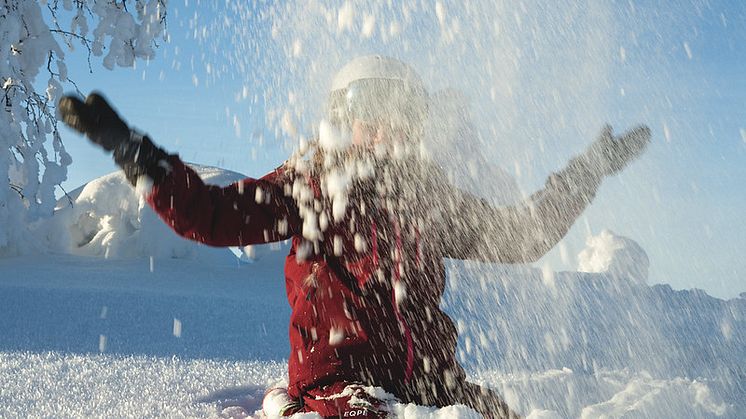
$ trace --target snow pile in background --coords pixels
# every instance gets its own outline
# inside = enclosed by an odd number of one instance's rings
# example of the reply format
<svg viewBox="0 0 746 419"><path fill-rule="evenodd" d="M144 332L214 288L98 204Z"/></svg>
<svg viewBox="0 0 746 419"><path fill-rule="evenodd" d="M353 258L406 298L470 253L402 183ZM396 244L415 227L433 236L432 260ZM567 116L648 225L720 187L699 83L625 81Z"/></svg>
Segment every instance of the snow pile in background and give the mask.
<svg viewBox="0 0 746 419"><path fill-rule="evenodd" d="M208 258L231 254L224 249L219 250L200 245L180 238L160 220L139 194L132 188L122 172L118 171L92 181L59 200L54 222L40 229L52 230L58 233L57 247L78 255L111 258L157 257L188 258ZM191 165L206 183L225 186L245 177L237 173L211 167ZM243 251L238 251L238 257L242 256Z"/></svg>
<svg viewBox="0 0 746 419"><path fill-rule="evenodd" d="M649 258L641 246L634 241L625 237L618 236L608 230L604 230L597 236L587 238L587 247L578 256L578 271L583 272L599 273L606 272L613 276L621 278L628 278L643 283L647 281L649 265Z"/></svg>
<svg viewBox="0 0 746 419"><path fill-rule="evenodd" d="M542 373L520 374L505 378L496 377L489 381L498 383L509 402L522 406L528 418L612 418L623 417L646 418L690 418L723 416L737 418L738 412L711 391L712 383L686 378L658 379L645 372L637 373L623 370L613 371L602 370L592 374L578 373L565 368L561 370L550 370Z"/></svg>
<svg viewBox="0 0 746 419"><path fill-rule="evenodd" d="M735 383L742 382L746 357L746 298L723 300L712 297L699 289L675 291L668 285L647 285L631 280L620 280L619 274L566 272L547 273L535 268L493 265L450 261L449 280L444 306L451 316L459 320L460 344L460 360L476 371L494 369L512 373L567 368L577 372L594 372L600 369L645 371L656 377L703 377Z"/></svg>

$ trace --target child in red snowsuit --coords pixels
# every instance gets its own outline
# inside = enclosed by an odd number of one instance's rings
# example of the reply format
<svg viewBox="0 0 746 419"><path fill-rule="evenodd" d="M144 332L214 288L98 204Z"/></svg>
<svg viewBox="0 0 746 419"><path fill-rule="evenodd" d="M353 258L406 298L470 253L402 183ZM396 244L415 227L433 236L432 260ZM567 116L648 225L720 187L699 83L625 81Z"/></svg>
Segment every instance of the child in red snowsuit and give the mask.
<svg viewBox="0 0 746 419"><path fill-rule="evenodd" d="M379 56L355 59L335 78L330 108L330 122L351 129L352 141L344 151L319 148L306 171L289 162L260 179L247 179L227 187L205 185L195 173L176 156L166 154L147 138L135 135L99 95L90 95L85 103L71 96L59 103L63 120L109 151L133 183L145 175L154 183L147 197L152 208L180 235L212 246L235 246L293 240L285 266L286 290L291 307L288 402L280 414L314 411L325 417L385 417L380 401L363 386L379 386L402 401L435 406L466 404L488 417L516 417L495 391L469 383L455 356L457 333L452 322L439 306L445 285L444 258L474 259L507 263L524 263L537 260L560 240L593 197L603 177L615 173L642 152L650 137L648 128L638 128L614 139L608 127L589 149L548 180L546 187L517 206L496 208L451 186L437 167L410 154L394 158L389 151L391 144L417 145L426 95L417 76L410 68L397 60ZM341 210L329 185L330 173L344 168L354 158L367 157L373 173L349 181Z"/></svg>

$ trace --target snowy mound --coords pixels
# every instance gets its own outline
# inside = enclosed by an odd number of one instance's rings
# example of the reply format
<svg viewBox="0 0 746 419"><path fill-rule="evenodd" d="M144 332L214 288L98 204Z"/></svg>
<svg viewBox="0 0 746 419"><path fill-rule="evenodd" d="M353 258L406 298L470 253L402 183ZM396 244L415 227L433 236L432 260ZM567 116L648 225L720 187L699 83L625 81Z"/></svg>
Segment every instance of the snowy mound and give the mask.
<svg viewBox="0 0 746 419"><path fill-rule="evenodd" d="M600 272L548 272L535 268L453 261L449 267L449 283L444 306L459 326L459 356L461 361L485 382L499 381L492 371L528 378L504 381L498 389L511 401L513 396L527 406L550 406L563 417L679 417L738 417L746 408L743 381L746 356L746 298L723 300L708 295L700 290L674 290L668 285L648 285L643 282L648 264L646 255L633 241L605 232L589 240L589 246L579 256L583 268ZM562 371L538 382L533 381L549 370ZM599 394L608 395L606 401L598 402Z"/></svg>
<svg viewBox="0 0 746 419"><path fill-rule="evenodd" d="M650 264L648 256L639 244L628 238L616 235L608 230L603 230L599 235L588 237L587 246L578 256L579 265L577 271L595 273L607 272L614 277L630 279L642 283L646 283Z"/></svg>
<svg viewBox="0 0 746 419"><path fill-rule="evenodd" d="M73 254L87 256L110 258L129 258L144 257L167 258L204 258L232 259L231 253L225 249L213 249L182 239L169 229L148 206L144 199L129 183L121 170L94 180L71 192L68 197L59 199L54 219L61 237L57 239L59 247ZM212 167L192 165L202 179L207 183L224 186L246 177L238 173Z"/></svg>

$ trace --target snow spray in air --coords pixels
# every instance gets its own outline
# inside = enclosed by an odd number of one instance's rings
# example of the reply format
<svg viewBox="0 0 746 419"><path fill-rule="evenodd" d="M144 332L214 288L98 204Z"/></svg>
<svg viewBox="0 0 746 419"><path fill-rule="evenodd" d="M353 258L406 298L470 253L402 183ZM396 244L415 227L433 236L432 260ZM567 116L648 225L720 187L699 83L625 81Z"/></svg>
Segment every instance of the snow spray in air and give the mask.
<svg viewBox="0 0 746 419"><path fill-rule="evenodd" d="M320 136L337 138L330 144L345 144L345 133L332 131L324 124L332 77L351 58L377 53L396 58L413 67L421 77L429 95L428 114L420 149L409 151L441 168L451 182L497 205L511 205L542 186L546 176L588 146L602 125L619 112L611 98L631 93L618 87L620 68L632 73L640 70L627 65L635 54L632 50L647 24L633 4L618 8L592 1L524 2L477 1L461 3L414 1L398 2L332 1L290 1L270 5L233 3L207 31L196 25L195 35L207 43L226 35L233 48L206 50L207 62L210 54L220 54L224 67L210 67L210 74L217 79L227 74L244 79L247 86L236 95L236 105L227 111L238 120L249 114L253 120L240 125L257 127L251 141L276 140L297 153L293 159L294 168L302 172L311 164L307 152ZM702 370L696 362L681 362L683 354L662 355L668 346L663 329L676 321L656 317L655 294L641 281L600 273L559 273L522 266L499 266L449 261L449 287L443 307L458 321L461 362L483 378L553 371L589 374L588 389L593 389L600 369L644 370L667 377L694 375ZM304 235L310 244L319 239L330 216L351 206L345 189L357 180L363 180L377 169L330 162L340 169L325 182L332 207L325 221L306 191L293 191L293 196L306 197ZM509 403L521 384L504 377L502 391ZM660 101L663 96L652 83L633 87ZM562 412L576 415L579 402ZM645 115L638 109L630 112L630 118ZM553 399L552 390L545 390L546 399ZM309 244L308 252L319 251ZM568 390L555 397L560 401Z"/></svg>

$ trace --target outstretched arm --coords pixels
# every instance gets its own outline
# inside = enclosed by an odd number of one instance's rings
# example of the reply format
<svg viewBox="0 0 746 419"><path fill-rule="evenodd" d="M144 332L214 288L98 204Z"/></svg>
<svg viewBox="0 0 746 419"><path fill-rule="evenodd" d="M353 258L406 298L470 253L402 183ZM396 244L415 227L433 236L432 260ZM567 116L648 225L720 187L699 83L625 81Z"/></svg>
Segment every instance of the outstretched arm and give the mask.
<svg viewBox="0 0 746 419"><path fill-rule="evenodd" d="M59 108L62 120L74 129L86 135L92 142L113 153L114 160L123 170L128 180L134 185L146 179L152 186L147 195L148 202L163 220L181 236L210 245L219 246L245 245L277 241L290 237L298 223L297 211L291 199L286 198L277 179L281 174L278 170L261 179L246 179L226 187L221 187L204 184L197 174L175 155L170 155L152 143L151 139L135 134L101 96L93 93L84 102L75 97L65 97L60 101Z"/></svg>
<svg viewBox="0 0 746 419"><path fill-rule="evenodd" d="M170 167L169 173L160 182L155 182L147 198L148 202L160 217L176 232L183 237L213 246L242 246L280 241L288 238L295 233L295 226L299 225L296 209L292 200L285 197L282 188L272 177L281 175L278 170L260 179L248 178L224 187L204 184L197 174L176 156L169 156L167 160Z"/></svg>
<svg viewBox="0 0 746 419"><path fill-rule="evenodd" d="M452 202L447 206L452 215L444 217L451 220L443 236L442 249L446 257L508 263L526 263L538 260L563 238L575 221L592 200L603 178L618 172L628 163L643 152L650 140L650 130L644 126L633 129L618 137L613 137L611 127L606 126L596 142L591 145L585 153L571 160L564 169L550 176L545 187L522 202L511 207L495 208L484 200L465 193L456 192Z"/></svg>

